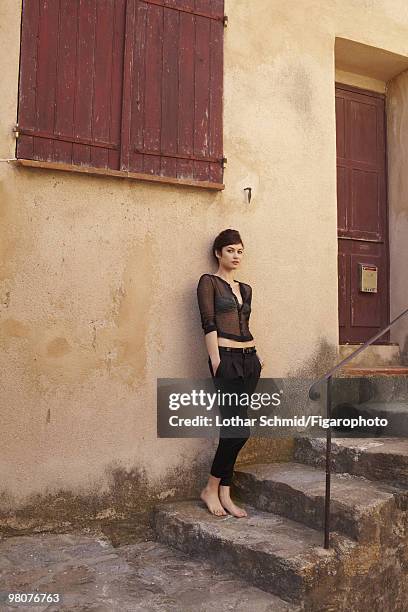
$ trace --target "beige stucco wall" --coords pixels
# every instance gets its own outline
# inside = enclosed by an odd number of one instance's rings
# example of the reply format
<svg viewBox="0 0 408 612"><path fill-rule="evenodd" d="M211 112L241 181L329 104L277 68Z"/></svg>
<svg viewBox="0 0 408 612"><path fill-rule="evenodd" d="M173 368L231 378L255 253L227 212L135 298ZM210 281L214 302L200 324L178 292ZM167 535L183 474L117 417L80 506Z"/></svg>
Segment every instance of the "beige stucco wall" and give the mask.
<svg viewBox="0 0 408 612"><path fill-rule="evenodd" d="M408 285L406 272L408 268L408 124L408 71L404 71L388 83L387 92L388 144L388 162L389 184L388 192L390 236L390 272L391 318L395 318L408 308ZM408 364L408 313L393 327L392 339L400 344L403 363Z"/></svg>
<svg viewBox="0 0 408 612"><path fill-rule="evenodd" d="M151 498L196 493L207 475L215 444L202 440L156 439L156 377L205 377L209 374L195 291L200 274L215 271L209 249L215 234L229 226L241 230L247 257L238 278L253 285L252 333L267 364L263 376L322 371L334 356L338 340L337 303L336 177L334 95L334 40L337 35L408 56L408 9L405 0L333 0L329 1L226 0L229 26L225 33L224 148L228 163L225 173L225 191L219 192L44 170L31 170L0 162L1 249L0 320L1 423L2 439L0 460L3 510L21 508L20 522L47 507L73 513L85 500L106 513L138 507ZM15 149L11 129L16 120L20 1L2 0L0 7L0 59L1 65L0 158L13 158ZM272 458L283 456L283 446L269 446ZM242 188L253 186L252 202L247 205ZM265 445L252 441L248 456Z"/></svg>

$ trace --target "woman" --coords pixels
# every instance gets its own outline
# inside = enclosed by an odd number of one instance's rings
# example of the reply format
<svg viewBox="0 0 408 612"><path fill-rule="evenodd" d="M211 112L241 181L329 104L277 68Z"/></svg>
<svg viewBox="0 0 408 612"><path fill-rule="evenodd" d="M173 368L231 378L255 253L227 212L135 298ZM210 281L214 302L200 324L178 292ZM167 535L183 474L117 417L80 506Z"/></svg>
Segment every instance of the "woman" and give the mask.
<svg viewBox="0 0 408 612"><path fill-rule="evenodd" d="M212 250L218 264L217 274L204 274L200 277L197 289L197 295L206 346L209 356L209 366L216 388L228 384L240 383L241 389L250 393L254 391L264 364L257 354L254 340L248 326L251 309L252 290L250 285L235 280L236 271L240 264L243 256L244 246L238 231L231 229L226 229L215 238ZM230 495L230 490L235 462L240 451L250 436L249 427L221 428L218 447L214 457L208 481L200 496L212 514L219 516L229 513L238 518L247 516L247 512L232 502ZM220 407L222 417L236 415L246 417L246 408L239 405L229 407Z"/></svg>

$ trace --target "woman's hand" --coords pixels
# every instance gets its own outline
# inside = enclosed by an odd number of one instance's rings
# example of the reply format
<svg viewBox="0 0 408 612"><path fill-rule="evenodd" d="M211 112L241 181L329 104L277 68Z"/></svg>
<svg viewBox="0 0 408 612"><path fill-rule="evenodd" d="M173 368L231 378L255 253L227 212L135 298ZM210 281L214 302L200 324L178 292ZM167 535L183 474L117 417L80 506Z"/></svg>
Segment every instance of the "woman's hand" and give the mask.
<svg viewBox="0 0 408 612"><path fill-rule="evenodd" d="M211 362L214 374L214 376L215 376L218 369L219 365L221 361L220 358L219 360L214 362L212 360Z"/></svg>
<svg viewBox="0 0 408 612"><path fill-rule="evenodd" d="M217 331L215 330L205 335L205 340L208 353L211 364L212 370L215 376L216 371L218 368L221 361L221 356L220 358L217 336Z"/></svg>

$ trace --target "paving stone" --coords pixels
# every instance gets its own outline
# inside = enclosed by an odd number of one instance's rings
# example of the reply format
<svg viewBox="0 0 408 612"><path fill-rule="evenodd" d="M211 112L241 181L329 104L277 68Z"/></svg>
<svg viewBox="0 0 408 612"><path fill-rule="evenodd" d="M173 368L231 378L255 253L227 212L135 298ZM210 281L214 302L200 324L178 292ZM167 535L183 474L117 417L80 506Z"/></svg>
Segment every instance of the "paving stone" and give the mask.
<svg viewBox="0 0 408 612"><path fill-rule="evenodd" d="M172 550L157 541L146 541L121 545L115 548L102 534L98 537L79 533L64 534L38 534L7 538L0 543L0 573L1 591L52 593L62 593L62 603L31 606L9 605L0 604L2 612L19 609L29 612L55 612L82 611L110 612L202 612L234 610L240 612L294 612L297 607L238 579L230 573L217 571L208 563L191 559L180 551Z"/></svg>

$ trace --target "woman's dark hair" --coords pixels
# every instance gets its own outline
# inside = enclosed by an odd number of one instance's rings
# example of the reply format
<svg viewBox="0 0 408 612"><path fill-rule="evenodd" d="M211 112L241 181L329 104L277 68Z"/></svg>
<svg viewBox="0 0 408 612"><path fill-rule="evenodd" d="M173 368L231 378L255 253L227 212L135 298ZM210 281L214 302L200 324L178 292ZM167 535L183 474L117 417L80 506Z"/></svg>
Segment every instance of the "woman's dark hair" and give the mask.
<svg viewBox="0 0 408 612"><path fill-rule="evenodd" d="M222 255L222 248L229 245L234 244L240 244L244 247L242 240L238 231L233 229L226 229L219 234L215 239L213 245L212 250L214 257L218 264L218 259L216 256L216 249Z"/></svg>

